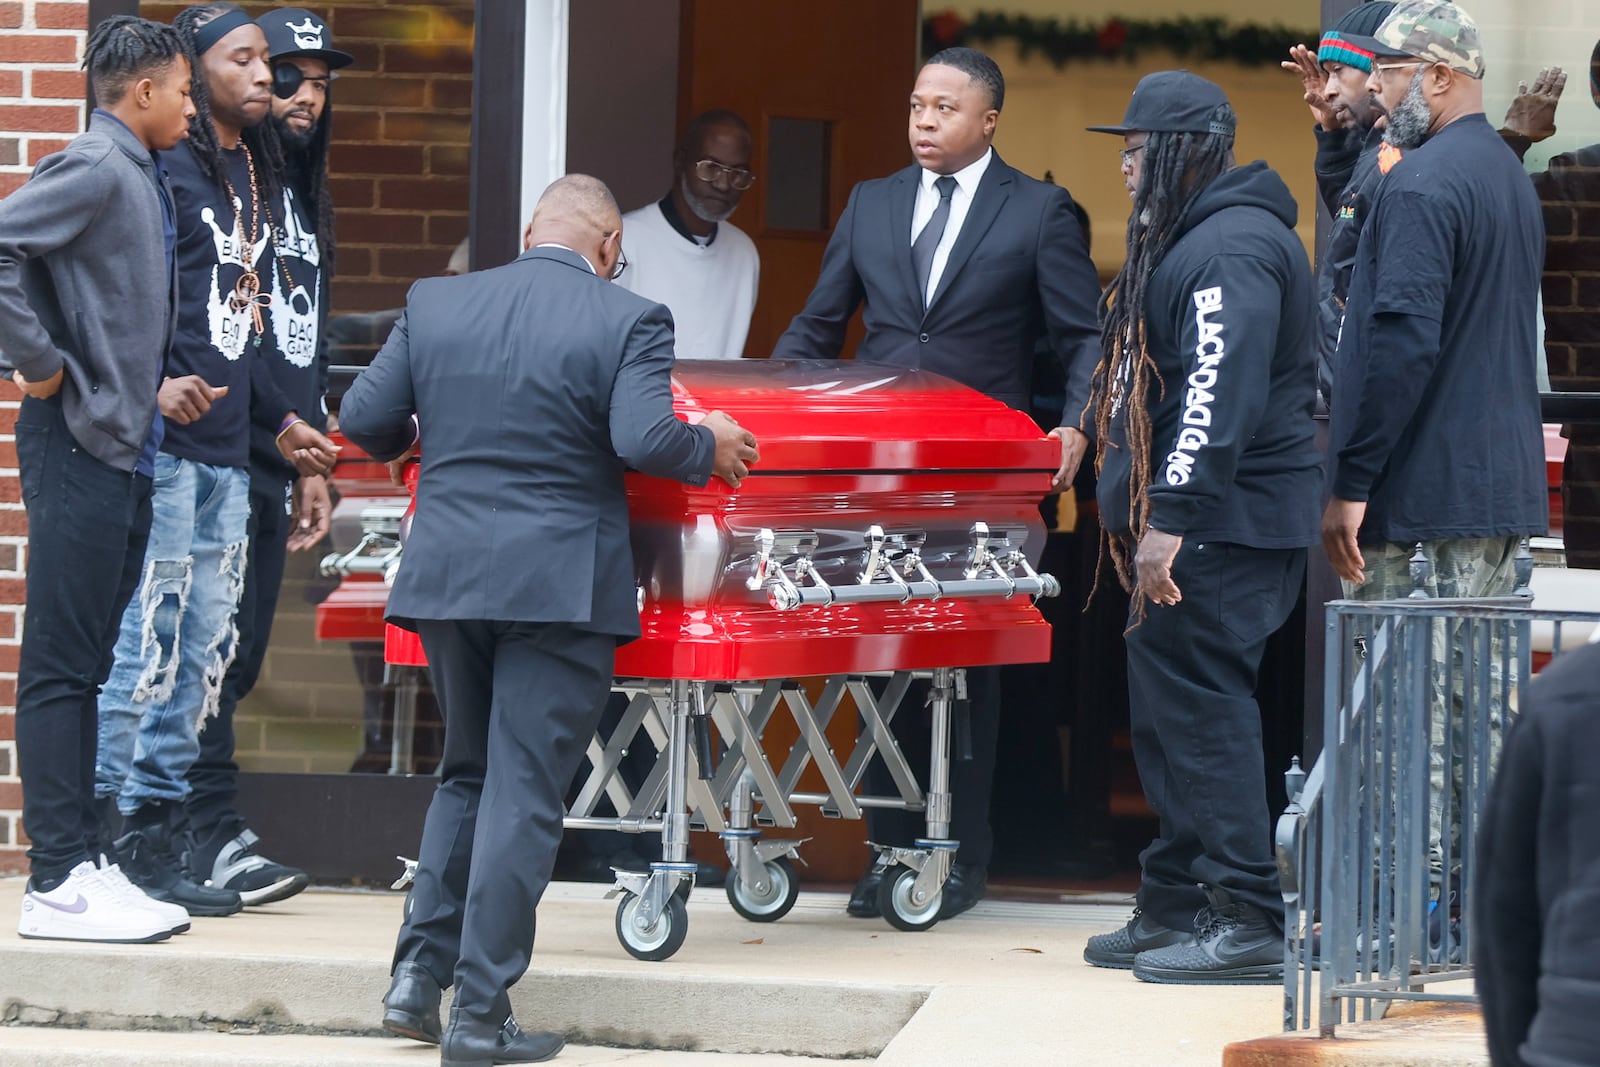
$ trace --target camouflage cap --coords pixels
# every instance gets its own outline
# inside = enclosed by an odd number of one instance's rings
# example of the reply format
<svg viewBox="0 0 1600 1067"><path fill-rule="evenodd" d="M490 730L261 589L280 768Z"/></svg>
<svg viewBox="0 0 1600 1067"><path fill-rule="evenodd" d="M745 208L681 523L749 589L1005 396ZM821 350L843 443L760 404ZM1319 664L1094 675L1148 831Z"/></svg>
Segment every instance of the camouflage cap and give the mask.
<svg viewBox="0 0 1600 1067"><path fill-rule="evenodd" d="M1441 63L1472 78L1482 78L1485 68L1477 25L1471 16L1458 5L1447 0L1402 0L1369 40L1355 40L1382 56L1405 56L1433 63Z"/></svg>

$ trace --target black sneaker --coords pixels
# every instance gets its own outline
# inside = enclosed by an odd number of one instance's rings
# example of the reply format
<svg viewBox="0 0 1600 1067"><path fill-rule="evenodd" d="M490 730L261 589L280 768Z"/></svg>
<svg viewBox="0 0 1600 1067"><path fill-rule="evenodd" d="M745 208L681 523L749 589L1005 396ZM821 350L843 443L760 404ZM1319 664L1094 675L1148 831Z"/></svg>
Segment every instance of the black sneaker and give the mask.
<svg viewBox="0 0 1600 1067"><path fill-rule="evenodd" d="M1149 950L1139 953L1133 964L1134 977L1147 982L1174 984L1262 984L1282 981L1285 955L1283 932L1271 916L1257 906L1241 901L1234 901L1226 890L1208 887L1204 890L1209 902L1196 916L1197 936L1193 943Z"/></svg>
<svg viewBox="0 0 1600 1067"><path fill-rule="evenodd" d="M1089 937L1083 955L1085 961L1097 967L1124 969L1132 968L1138 953L1153 949L1195 944L1194 932L1170 928L1142 915L1142 908L1136 907L1127 923L1115 931Z"/></svg>
<svg viewBox="0 0 1600 1067"><path fill-rule="evenodd" d="M172 850L170 832L164 825L148 825L125 834L115 842L113 849L122 871L129 881L152 898L181 906L192 916L215 917L231 915L241 911L243 904L237 892L198 885L188 878L183 867Z"/></svg>
<svg viewBox="0 0 1600 1067"><path fill-rule="evenodd" d="M237 892L245 905L252 906L277 902L297 894L309 884L309 877L305 871L272 861L256 852L257 835L247 827L241 817L233 814L204 834L190 834L186 859L189 877L207 886Z"/></svg>

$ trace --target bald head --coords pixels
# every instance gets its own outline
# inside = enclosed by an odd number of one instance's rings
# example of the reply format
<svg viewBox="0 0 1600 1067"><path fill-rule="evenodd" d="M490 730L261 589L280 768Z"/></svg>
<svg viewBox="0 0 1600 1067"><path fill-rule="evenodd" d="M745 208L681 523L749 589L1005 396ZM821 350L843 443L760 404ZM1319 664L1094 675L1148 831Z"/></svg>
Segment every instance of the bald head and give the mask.
<svg viewBox="0 0 1600 1067"><path fill-rule="evenodd" d="M606 184L591 176L574 173L553 181L540 196L525 234L525 248L548 242L563 245L584 256L601 277L610 278L620 251L622 222L620 210Z"/></svg>

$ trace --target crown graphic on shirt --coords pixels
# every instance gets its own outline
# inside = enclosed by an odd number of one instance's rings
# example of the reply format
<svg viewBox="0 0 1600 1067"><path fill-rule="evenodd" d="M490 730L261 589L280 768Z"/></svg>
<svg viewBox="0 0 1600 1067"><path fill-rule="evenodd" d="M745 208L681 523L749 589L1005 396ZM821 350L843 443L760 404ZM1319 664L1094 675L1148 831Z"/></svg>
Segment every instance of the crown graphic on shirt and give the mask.
<svg viewBox="0 0 1600 1067"><path fill-rule="evenodd" d="M248 269L258 260L268 244L269 236L263 233L259 241L251 247L249 258L245 258L238 214L242 209L242 201L238 198L233 198L235 215L234 226L230 232L224 232L216 222L217 214L210 206L204 207L201 212L202 221L211 229L218 263L230 263Z"/></svg>
<svg viewBox="0 0 1600 1067"><path fill-rule="evenodd" d="M297 48L310 50L314 49L319 50L324 48L323 37L324 27L316 23L308 17L304 23L297 25L291 22L285 22L286 27L295 35L295 43Z"/></svg>

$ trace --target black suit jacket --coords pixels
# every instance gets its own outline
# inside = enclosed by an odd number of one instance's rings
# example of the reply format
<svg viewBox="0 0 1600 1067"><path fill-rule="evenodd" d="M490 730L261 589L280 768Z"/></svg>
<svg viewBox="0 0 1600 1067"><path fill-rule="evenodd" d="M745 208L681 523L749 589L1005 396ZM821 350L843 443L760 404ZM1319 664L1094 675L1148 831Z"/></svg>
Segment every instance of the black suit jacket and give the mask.
<svg viewBox="0 0 1600 1067"><path fill-rule="evenodd" d="M710 430L685 424L673 414L669 377L674 362L672 320L667 309L597 277L577 253L546 246L494 270L418 281L388 342L346 393L340 409L340 426L351 440L379 459L400 455L413 440L412 414L425 435L415 520L388 604L389 620L408 626L418 619L560 622L629 639L639 632L623 468L703 486L710 476L715 444Z"/></svg>
<svg viewBox="0 0 1600 1067"><path fill-rule="evenodd" d="M1096 307L1100 286L1067 190L1033 179L1006 165L996 152L983 175L933 297L925 311L911 261L911 222L923 168L914 165L888 177L857 184L830 239L814 291L778 343L772 358L838 358L849 319L864 300L866 336L856 353L856 359L932 370L1025 411L1041 337L1061 363L1066 383L1066 402L1060 425L1077 427L1089 397L1090 380L1101 353Z"/></svg>

